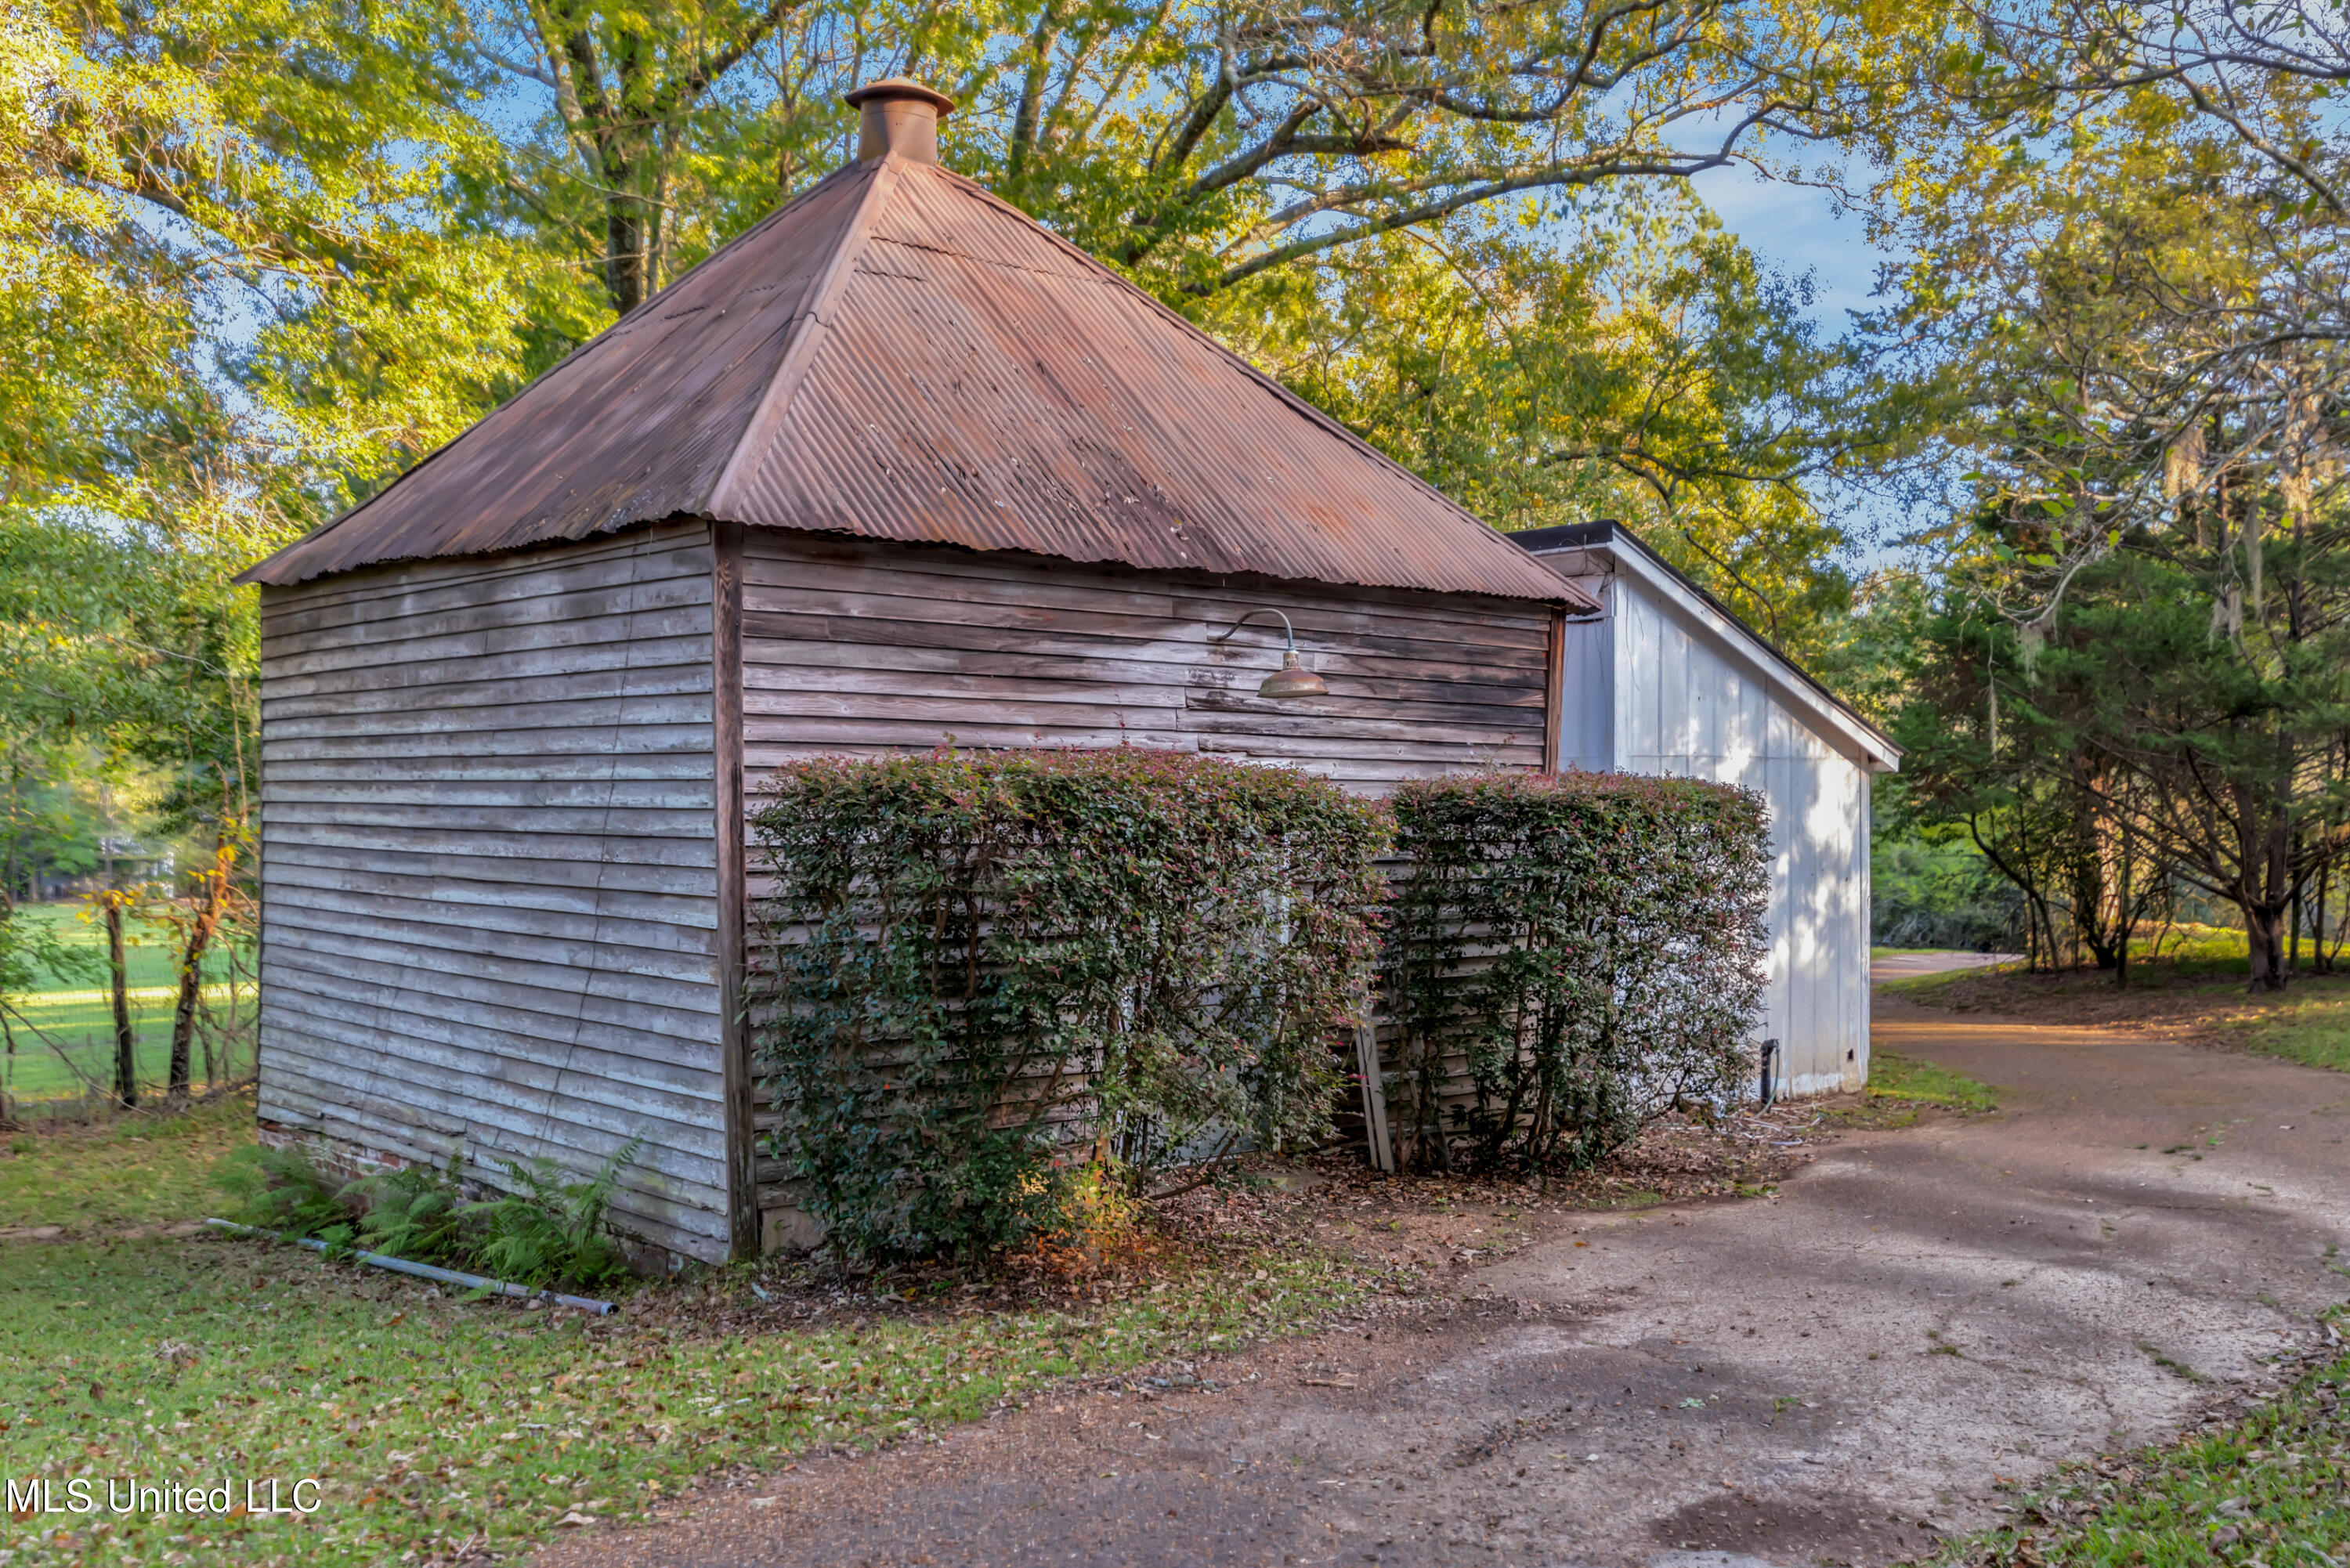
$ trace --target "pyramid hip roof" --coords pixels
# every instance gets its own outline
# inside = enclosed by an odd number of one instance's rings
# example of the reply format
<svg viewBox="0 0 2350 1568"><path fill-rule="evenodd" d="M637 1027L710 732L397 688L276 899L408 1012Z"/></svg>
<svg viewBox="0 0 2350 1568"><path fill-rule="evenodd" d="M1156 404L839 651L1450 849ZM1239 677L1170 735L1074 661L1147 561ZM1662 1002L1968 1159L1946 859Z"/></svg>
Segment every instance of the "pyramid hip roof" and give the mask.
<svg viewBox="0 0 2350 1568"><path fill-rule="evenodd" d="M696 515L755 526L1033 552L1079 561L1581 604L1582 594L1451 501L1105 266L965 178L894 153L842 169L761 222L364 503L249 569L241 580L286 585L383 562L494 553Z"/></svg>

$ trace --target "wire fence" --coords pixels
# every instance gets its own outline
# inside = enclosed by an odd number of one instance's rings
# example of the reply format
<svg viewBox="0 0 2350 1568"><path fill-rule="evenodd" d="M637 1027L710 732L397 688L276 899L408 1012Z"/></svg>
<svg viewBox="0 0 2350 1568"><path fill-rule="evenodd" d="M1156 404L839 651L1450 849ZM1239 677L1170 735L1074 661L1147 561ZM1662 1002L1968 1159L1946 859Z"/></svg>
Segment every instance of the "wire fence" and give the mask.
<svg viewBox="0 0 2350 1568"><path fill-rule="evenodd" d="M118 1042L110 990L80 990L26 993L0 999L0 1122L57 1117L81 1119L118 1105L116 1077ZM252 1080L255 1061L256 987L251 979L237 979L201 988L188 1041L190 1097L206 1098ZM125 992L133 1038L134 1083L141 1104L161 1098L168 1088L179 992L176 987L139 987Z"/></svg>

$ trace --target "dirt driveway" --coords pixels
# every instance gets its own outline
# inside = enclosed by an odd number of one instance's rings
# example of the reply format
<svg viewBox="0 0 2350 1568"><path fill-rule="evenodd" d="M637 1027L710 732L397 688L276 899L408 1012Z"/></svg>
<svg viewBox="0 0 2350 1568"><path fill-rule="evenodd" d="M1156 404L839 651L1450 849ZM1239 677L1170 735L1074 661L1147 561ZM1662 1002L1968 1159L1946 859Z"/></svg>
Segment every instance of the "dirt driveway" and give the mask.
<svg viewBox="0 0 2350 1568"><path fill-rule="evenodd" d="M540 1554L541 1568L591 1564L1468 1563L1711 1568L1895 1561L1991 1516L1994 1478L2032 1478L2057 1459L2159 1437L2214 1397L2258 1384L2257 1357L2304 1337L2312 1312L2350 1293L2327 1249L2350 1238L2350 1077L2095 1031L1965 1022L1880 1002L1878 1045L1946 1064L2000 1088L2001 1114L1852 1137L1828 1149L1774 1199L1610 1216L1473 1275L1447 1314L1349 1329L1199 1368L1217 1388L1072 1397L875 1459L824 1459L709 1499L685 1518L641 1532L581 1534Z"/></svg>

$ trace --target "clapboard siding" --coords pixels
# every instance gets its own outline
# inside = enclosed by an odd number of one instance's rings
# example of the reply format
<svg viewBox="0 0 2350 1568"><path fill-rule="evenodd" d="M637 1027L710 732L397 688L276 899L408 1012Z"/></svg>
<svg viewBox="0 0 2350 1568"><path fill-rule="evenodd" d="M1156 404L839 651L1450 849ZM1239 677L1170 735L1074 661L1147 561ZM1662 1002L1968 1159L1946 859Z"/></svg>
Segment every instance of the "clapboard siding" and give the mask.
<svg viewBox="0 0 2350 1568"><path fill-rule="evenodd" d="M646 1142L614 1208L620 1227L687 1256L723 1258L728 1244L717 925L711 539L698 523L498 558L373 568L264 593L261 1116L400 1159L439 1161L460 1142L485 1177L495 1159L545 1155L587 1172L635 1136Z"/></svg>
<svg viewBox="0 0 2350 1568"><path fill-rule="evenodd" d="M729 961L715 822L718 769L729 767L713 684L713 544L701 525L485 560L377 569L265 594L263 1116L404 1159L440 1159L459 1141L477 1158L546 1154L586 1170L633 1135L648 1139L618 1217L647 1240L702 1258L727 1251L727 1075L718 970ZM1544 742L1550 610L1538 605L1072 566L1042 558L749 531L742 541L739 696L744 794L795 757L965 747L1156 745L1303 768L1368 794L1409 778L1486 766L1539 766ZM1280 629L1262 618L1220 647L1207 640L1259 607L1287 612L1328 698L1274 704L1253 689L1279 663ZM772 1208L778 1171L762 1160L757 1178Z"/></svg>
<svg viewBox="0 0 2350 1568"><path fill-rule="evenodd" d="M1360 793L1378 793L1403 779L1490 764L1539 766L1543 753L1549 615L1540 605L1145 573L1013 556L822 539L753 530L744 539L743 671L744 760L750 791L778 764L821 752L868 754L938 747L1159 746L1298 766ZM1294 621L1305 661L1330 682L1328 698L1276 703L1255 697L1255 686L1279 664L1280 623L1262 616L1220 647L1207 640L1257 607L1281 608Z"/></svg>
<svg viewBox="0 0 2350 1568"><path fill-rule="evenodd" d="M378 885L371 879L391 869L451 884L447 897L461 897L461 885L478 883L488 888L511 891L515 898L596 897L626 892L706 898L710 881L707 868L589 863L548 858L530 867L526 884L518 884L499 860L461 854L419 854L390 851L363 841L355 846L298 842L290 832L274 843L271 866L297 865L353 874L365 886Z"/></svg>

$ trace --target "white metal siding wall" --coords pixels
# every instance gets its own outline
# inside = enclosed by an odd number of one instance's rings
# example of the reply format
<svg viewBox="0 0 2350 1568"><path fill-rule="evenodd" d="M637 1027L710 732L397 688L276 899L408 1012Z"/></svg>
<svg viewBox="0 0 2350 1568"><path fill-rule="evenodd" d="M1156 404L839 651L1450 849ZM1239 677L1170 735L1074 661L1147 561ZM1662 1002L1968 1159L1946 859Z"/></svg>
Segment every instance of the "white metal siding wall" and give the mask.
<svg viewBox="0 0 2350 1568"><path fill-rule="evenodd" d="M716 976L710 545L700 524L496 558L381 567L264 593L261 1116L404 1160L439 1161L460 1141L473 1160L544 1155L586 1171L639 1132L648 1142L614 1209L622 1226L674 1251L714 1260L726 1251L725 1191Z"/></svg>
<svg viewBox="0 0 2350 1568"><path fill-rule="evenodd" d="M1696 777L1763 790L1771 814L1773 867L1769 923L1772 947L1764 1036L1779 1038L1790 1093L1818 1093L1865 1081L1867 1044L1867 778L1863 767L1838 753L1712 642L1619 574L1607 587L1615 656L1614 766L1624 771Z"/></svg>
<svg viewBox="0 0 2350 1568"><path fill-rule="evenodd" d="M1599 772L1613 769L1615 711L1614 628L1610 618L1570 620L1564 629L1560 766Z"/></svg>

